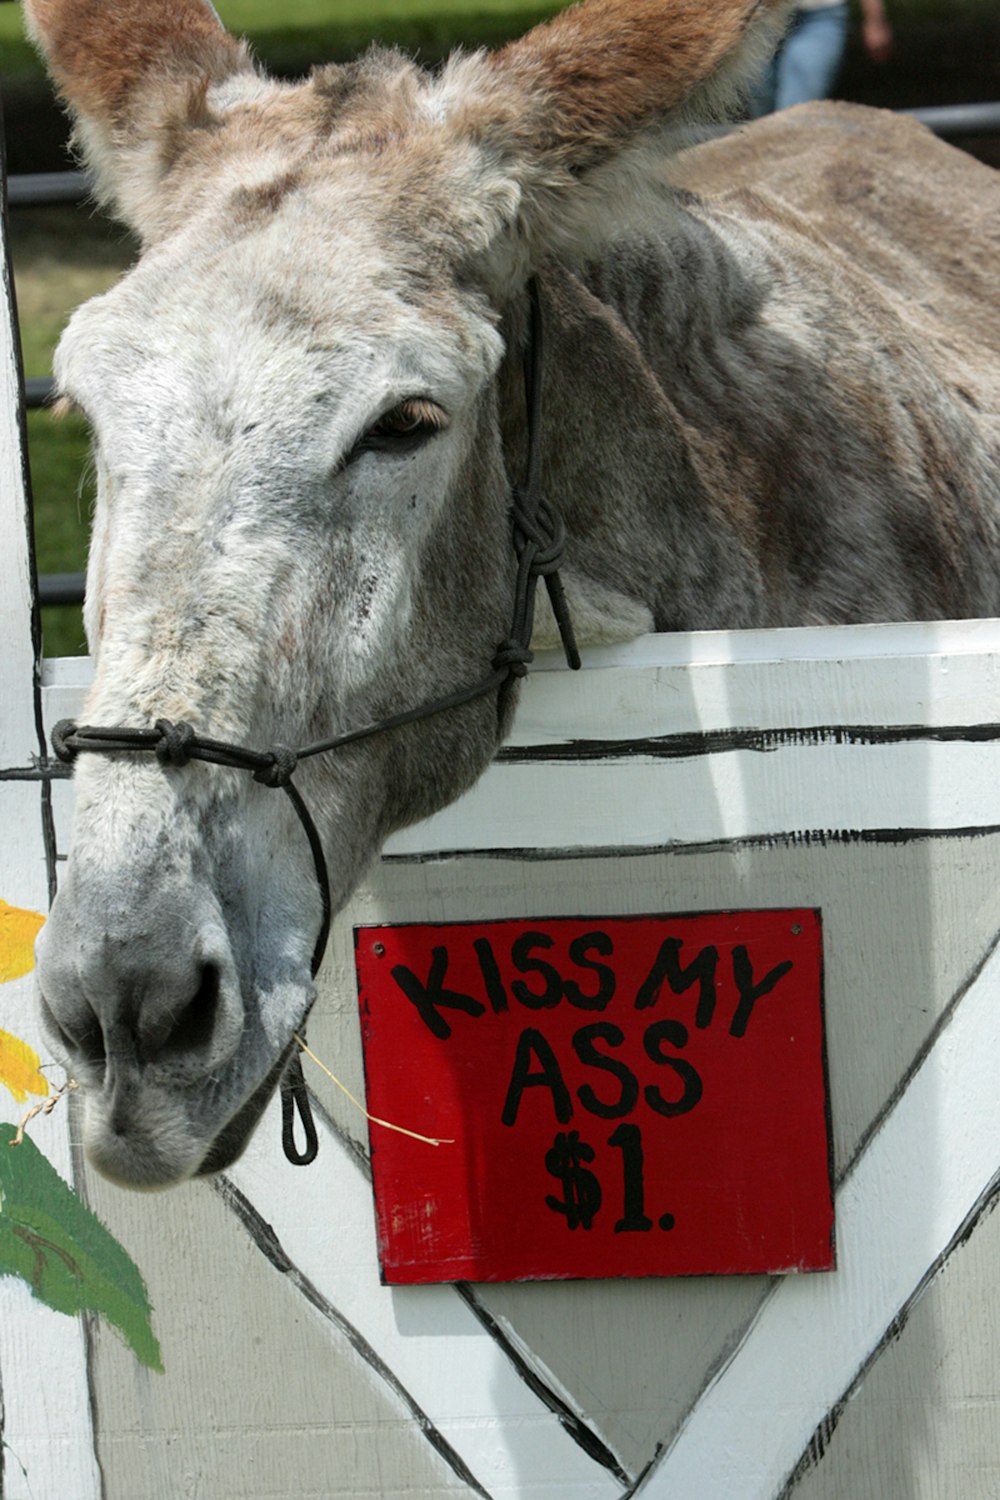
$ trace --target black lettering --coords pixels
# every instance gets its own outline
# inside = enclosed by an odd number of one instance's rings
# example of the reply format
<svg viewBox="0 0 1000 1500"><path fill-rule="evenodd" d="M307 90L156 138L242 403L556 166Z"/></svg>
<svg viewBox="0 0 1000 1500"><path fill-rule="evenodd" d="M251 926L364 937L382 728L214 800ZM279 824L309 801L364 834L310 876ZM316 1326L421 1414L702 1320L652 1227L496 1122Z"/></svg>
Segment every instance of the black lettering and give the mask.
<svg viewBox="0 0 1000 1500"><path fill-rule="evenodd" d="M480 938L475 941L473 946L477 956L487 996L493 1011L498 1014L509 1010L508 999L492 947L487 938Z"/></svg>
<svg viewBox="0 0 1000 1500"><path fill-rule="evenodd" d="M416 1008L431 1032L440 1039L447 1039L451 1034L451 1025L438 1011L442 1007L460 1010L474 1017L484 1014L486 1007L482 1002L461 992L445 989L443 984L448 964L448 951L443 945L432 949L432 959L426 983L424 983L405 965L396 965L391 969L392 976L404 994Z"/></svg>
<svg viewBox="0 0 1000 1500"><path fill-rule="evenodd" d="M715 977L719 950L712 944L702 948L693 961L684 968L680 962L681 939L667 938L661 944L659 952L648 975L636 995L635 1009L649 1008L657 1001L665 980L674 994L679 995L696 983L700 986L695 1016L695 1024L700 1030L709 1026L713 1018L716 1001Z"/></svg>
<svg viewBox="0 0 1000 1500"><path fill-rule="evenodd" d="M553 946L554 939L545 933L534 931L528 931L519 936L512 945L512 961L520 973L539 973L544 979L546 988L540 993L535 993L524 981L516 980L511 984L512 994L525 1006L533 1010L555 1008L562 996L562 980L557 970L543 960L529 956L531 949L537 947L548 949Z"/></svg>
<svg viewBox="0 0 1000 1500"><path fill-rule="evenodd" d="M663 1055L660 1049L661 1043L681 1048L687 1044L688 1031L681 1023L673 1020L663 1020L649 1025L644 1036L644 1046L647 1054L653 1062L670 1067L683 1082L683 1090L679 1100L667 1100L656 1086L648 1085L644 1090L644 1097L651 1110L670 1118L688 1112L695 1107L702 1097L703 1087L700 1076L692 1065L683 1059Z"/></svg>
<svg viewBox="0 0 1000 1500"><path fill-rule="evenodd" d="M639 1086L634 1074L623 1062L596 1050L595 1043L600 1040L614 1047L620 1046L625 1039L623 1030L610 1023L594 1023L578 1030L572 1040L574 1051L585 1066L598 1068L610 1073L619 1080L620 1088L617 1100L611 1104L600 1101L590 1084L583 1084L576 1092L578 1100L588 1112L604 1119L617 1119L631 1112L638 1101Z"/></svg>
<svg viewBox="0 0 1000 1500"><path fill-rule="evenodd" d="M792 960L784 961L773 968L755 985L753 979L752 962L745 946L739 945L733 948L732 958L734 978L739 994L739 999L730 1028L730 1035L737 1038L744 1037L757 1000L771 991L779 981L792 967Z"/></svg>
<svg viewBox="0 0 1000 1500"><path fill-rule="evenodd" d="M519 1037L510 1081L501 1117L503 1125L514 1126L523 1093L529 1087L541 1087L549 1089L556 1120L563 1125L574 1115L572 1101L553 1050L543 1034L532 1028L526 1028ZM532 1072L531 1065L533 1057L540 1065L540 1069Z"/></svg>
<svg viewBox="0 0 1000 1500"><path fill-rule="evenodd" d="M644 1205L643 1148L640 1128L634 1124L622 1124L608 1137L608 1145L620 1149L622 1154L623 1182L623 1213L614 1226L614 1233L652 1230L652 1221L645 1213Z"/></svg>
<svg viewBox="0 0 1000 1500"><path fill-rule="evenodd" d="M609 935L598 930L574 938L569 945L569 957L580 968L592 970L597 977L597 987L593 994L585 994L577 982L567 979L563 982L563 992L567 1002L580 1009L594 1011L603 1011L614 996L616 985L616 977L612 968L589 958L587 953L592 950L607 956L613 952L613 942Z"/></svg>
<svg viewBox="0 0 1000 1500"><path fill-rule="evenodd" d="M579 1132L557 1133L552 1149L545 1155L545 1169L562 1183L564 1196L546 1195L545 1202L550 1209L565 1216L567 1227L572 1230L581 1227L586 1230L593 1228L593 1220L601 1205L603 1195L598 1177L583 1164L594 1161L594 1148L579 1138Z"/></svg>

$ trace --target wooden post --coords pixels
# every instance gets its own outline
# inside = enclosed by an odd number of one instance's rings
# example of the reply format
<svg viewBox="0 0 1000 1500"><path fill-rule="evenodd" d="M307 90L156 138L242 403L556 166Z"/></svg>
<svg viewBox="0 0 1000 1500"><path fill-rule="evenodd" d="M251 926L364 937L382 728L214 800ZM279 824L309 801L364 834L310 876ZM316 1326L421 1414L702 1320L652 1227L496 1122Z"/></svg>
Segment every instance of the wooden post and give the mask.
<svg viewBox="0 0 1000 1500"><path fill-rule="evenodd" d="M53 849L47 839L48 787L37 771L41 753L39 659L23 417L22 378L4 212L0 234L0 710L0 903L0 979L24 966L18 959L31 926L29 912L45 913L48 906ZM53 1311L34 1298L26 1281L9 1276L0 1281L0 1492L6 1500L35 1500L46 1494L89 1500L100 1495L87 1367L87 1336L82 1320ZM48 1052L38 1024L31 972L0 982L0 1030L32 1047L44 1061ZM72 1180L69 1112L65 1107L41 1122L36 1134L40 1148L66 1179ZM23 1108L0 1086L0 1118L15 1125ZM10 1130L0 1125L0 1151L9 1151Z"/></svg>

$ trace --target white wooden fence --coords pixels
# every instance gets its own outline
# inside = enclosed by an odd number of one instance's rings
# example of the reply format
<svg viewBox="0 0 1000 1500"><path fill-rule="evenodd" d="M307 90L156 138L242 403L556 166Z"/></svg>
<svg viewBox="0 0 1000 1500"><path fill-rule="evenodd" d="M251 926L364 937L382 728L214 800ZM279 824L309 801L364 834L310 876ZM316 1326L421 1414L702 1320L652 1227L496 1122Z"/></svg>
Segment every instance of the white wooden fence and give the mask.
<svg viewBox="0 0 1000 1500"><path fill-rule="evenodd" d="M528 683L509 750L461 803L391 841L380 866L337 920L310 1043L356 1093L364 1089L352 949L357 924L808 907L822 910L838 1269L831 1274L394 1287L379 1283L365 1121L320 1073L310 1076L320 1110L321 1156L305 1171L286 1165L272 1108L242 1162L226 1177L150 1198L121 1193L87 1172L74 1140L72 1101L30 1125L33 1142L139 1265L149 1291L164 1373L147 1369L105 1319L54 1312L16 1274L0 1279L0 1492L4 1500L116 1500L503 1497L671 1500L903 1500L926 1496L984 1500L1000 1493L999 1218L992 1217L1000 1171L1000 622L981 622L646 638L627 648L589 652L581 675L546 662ZM46 778L41 726L79 710L89 671L86 661L36 663L11 302L6 282L0 304L0 898L18 911L44 911L66 844L72 784ZM0 985L0 1028L45 1054L27 975Z"/></svg>

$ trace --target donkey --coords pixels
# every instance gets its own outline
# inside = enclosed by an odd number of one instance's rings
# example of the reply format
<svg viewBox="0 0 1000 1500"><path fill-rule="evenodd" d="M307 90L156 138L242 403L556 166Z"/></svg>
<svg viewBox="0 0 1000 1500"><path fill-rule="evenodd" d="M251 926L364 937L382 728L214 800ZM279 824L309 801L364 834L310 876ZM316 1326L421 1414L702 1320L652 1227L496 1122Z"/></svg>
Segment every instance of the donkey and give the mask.
<svg viewBox="0 0 1000 1500"><path fill-rule="evenodd" d="M240 746L300 745L379 720L483 678L509 628L518 563L511 542L511 494L529 462L523 364L533 286L546 330L544 415L531 443L549 504L565 521L564 589L581 641L615 641L644 632L1000 614L1000 184L995 174L895 117L838 106L808 108L668 157L691 123L714 115L770 54L785 19L786 0L587 0L497 52L458 56L430 75L390 50L291 85L269 81L201 0L24 0L28 25L68 106L100 196L139 233L142 254L119 286L77 311L57 351L57 384L92 424L98 481L85 620L96 669L87 720L149 733L160 720ZM125 1185L154 1188L223 1168L239 1154L283 1071L314 996L311 955L322 916L312 860L293 804L234 768L120 753L79 755L72 853L37 954L40 1001L54 1045L86 1091L85 1142L96 1167ZM336 909L390 831L441 808L482 774L509 726L517 695L507 685L299 765L294 783L312 811ZM554 614L540 603L534 644L554 640Z"/></svg>

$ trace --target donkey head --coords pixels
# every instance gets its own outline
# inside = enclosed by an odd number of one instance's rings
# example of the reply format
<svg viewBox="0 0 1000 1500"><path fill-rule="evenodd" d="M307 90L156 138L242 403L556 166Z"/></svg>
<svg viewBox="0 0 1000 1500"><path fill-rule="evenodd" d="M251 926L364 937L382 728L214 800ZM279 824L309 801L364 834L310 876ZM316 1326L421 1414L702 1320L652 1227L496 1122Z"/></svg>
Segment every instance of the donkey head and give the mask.
<svg viewBox="0 0 1000 1500"><path fill-rule="evenodd" d="M300 745L387 715L481 677L509 625L513 583L508 474L521 460L516 422L501 421L506 353L523 339L525 282L542 259L585 252L636 192L636 163L685 112L703 111L774 38L784 0L591 0L494 55L462 56L431 77L392 52L318 72L297 87L267 81L200 0L25 0L28 24L76 121L76 137L104 197L141 236L142 256L118 287L78 310L57 352L57 382L92 424L99 488L88 577L86 625L97 672L85 722L137 726L182 719L203 734L252 746ZM309 850L288 802L234 770L197 764L166 770L146 756L80 757L72 854L37 955L40 997L53 1040L87 1093L86 1148L100 1169L129 1186L159 1186L223 1167L238 1154L276 1083L313 996L309 962L320 912ZM322 832L337 906L389 831L452 800L487 766L503 731L494 697L302 766L296 778Z"/></svg>

